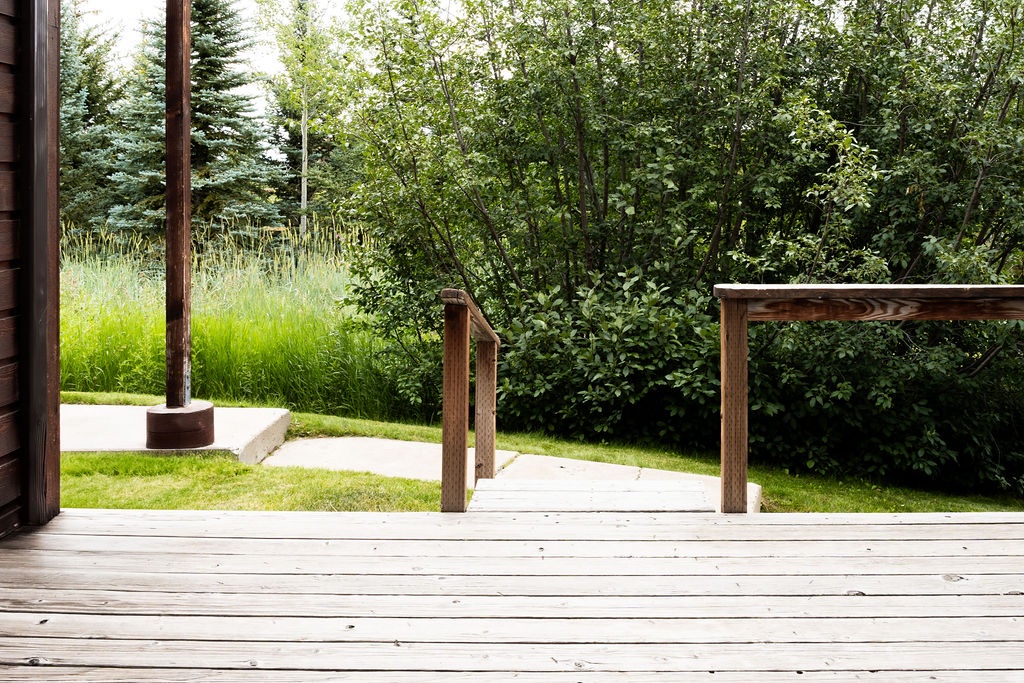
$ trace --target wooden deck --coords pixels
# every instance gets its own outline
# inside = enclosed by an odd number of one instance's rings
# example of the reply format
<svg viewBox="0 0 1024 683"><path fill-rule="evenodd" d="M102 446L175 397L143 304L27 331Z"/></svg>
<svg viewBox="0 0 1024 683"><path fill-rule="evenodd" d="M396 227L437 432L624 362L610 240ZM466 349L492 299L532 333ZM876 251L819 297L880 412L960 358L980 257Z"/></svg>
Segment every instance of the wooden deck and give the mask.
<svg viewBox="0 0 1024 683"><path fill-rule="evenodd" d="M498 513L443 514L168 512L66 510L45 529L0 541L0 680L9 681L467 681L520 680L533 682L608 681L688 681L869 680L1024 681L1024 514L903 515L722 515L699 513Z"/></svg>

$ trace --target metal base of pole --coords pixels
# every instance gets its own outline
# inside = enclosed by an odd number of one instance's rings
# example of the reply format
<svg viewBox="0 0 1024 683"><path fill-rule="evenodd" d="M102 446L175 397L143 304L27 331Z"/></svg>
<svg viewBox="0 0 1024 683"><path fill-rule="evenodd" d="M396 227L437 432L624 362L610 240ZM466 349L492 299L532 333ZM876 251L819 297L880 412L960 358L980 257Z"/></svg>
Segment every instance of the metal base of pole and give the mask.
<svg viewBox="0 0 1024 683"><path fill-rule="evenodd" d="M198 448L211 445L214 441L214 405L207 401L192 401L188 406L179 408L168 408L165 403L147 410L147 436L146 447L153 449L183 449Z"/></svg>

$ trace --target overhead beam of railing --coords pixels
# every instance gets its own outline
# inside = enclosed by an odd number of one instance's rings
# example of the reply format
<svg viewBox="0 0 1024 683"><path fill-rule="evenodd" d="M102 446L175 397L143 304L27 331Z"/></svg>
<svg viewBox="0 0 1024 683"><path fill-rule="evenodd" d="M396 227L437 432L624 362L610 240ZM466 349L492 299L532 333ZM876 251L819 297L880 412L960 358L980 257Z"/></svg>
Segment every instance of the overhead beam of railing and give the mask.
<svg viewBox="0 0 1024 683"><path fill-rule="evenodd" d="M496 417L497 354L501 341L467 293L457 289L445 289L441 293L444 309L442 488L441 507L443 512L465 512L467 504L468 423L470 372L470 338L476 339L477 355L476 369L475 456L474 480L494 477Z"/></svg>
<svg viewBox="0 0 1024 683"><path fill-rule="evenodd" d="M1024 286L977 285L765 285L722 284L714 286L714 294L721 299L721 512L745 512L747 507L748 413L748 321L813 321L817 320L876 321L914 320L1001 320L1024 319Z"/></svg>

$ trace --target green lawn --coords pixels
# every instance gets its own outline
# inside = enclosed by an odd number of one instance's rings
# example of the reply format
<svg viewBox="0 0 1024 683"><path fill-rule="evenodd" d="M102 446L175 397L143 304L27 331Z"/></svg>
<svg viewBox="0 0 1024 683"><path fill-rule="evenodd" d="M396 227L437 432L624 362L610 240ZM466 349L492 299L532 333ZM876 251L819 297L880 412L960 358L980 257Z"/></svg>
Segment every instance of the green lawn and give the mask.
<svg viewBox="0 0 1024 683"><path fill-rule="evenodd" d="M439 509L439 484L353 473L245 465L223 456L160 456L129 454L68 454L62 457L62 506L71 507L198 509L333 510L409 511ZM1024 511L1024 500L1008 496L964 496L886 486L864 481L790 475L781 469L752 465L749 478L762 486L765 512L877 512ZM717 455L680 453L661 448L606 444L587 444L531 434L498 434L498 448L521 452L713 475L718 473ZM351 435L434 442L441 441L441 427L388 423L295 412L288 438ZM116 394L63 394L65 402L157 404L160 397Z"/></svg>

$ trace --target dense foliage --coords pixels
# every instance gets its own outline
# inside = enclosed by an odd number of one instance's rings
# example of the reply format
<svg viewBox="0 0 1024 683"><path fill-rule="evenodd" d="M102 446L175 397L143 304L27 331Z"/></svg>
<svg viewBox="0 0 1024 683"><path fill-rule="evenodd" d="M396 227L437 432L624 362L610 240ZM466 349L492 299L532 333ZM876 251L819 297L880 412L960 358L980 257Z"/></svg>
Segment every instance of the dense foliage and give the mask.
<svg viewBox="0 0 1024 683"><path fill-rule="evenodd" d="M714 448L717 429L717 332L710 288L715 281L1014 282L1020 280L1024 120L1018 95L1021 70L1020 2L782 2L778 0L518 2L471 1L449 14L444 3L370 0L357 3L348 39L359 60L350 71L351 134L365 150L363 176L350 205L383 245L364 265L364 301L397 330L404 319L422 330L437 287L456 286L472 292L505 337L500 415L504 427L540 427L581 437L656 438ZM1023 405L1019 327L1015 324L927 325L769 325L755 329L752 345L754 455L817 471L850 470L911 480L1024 487L1024 461L1016 421Z"/></svg>

